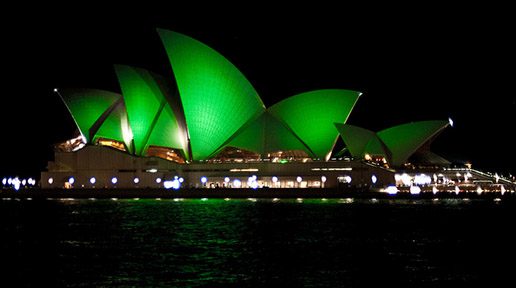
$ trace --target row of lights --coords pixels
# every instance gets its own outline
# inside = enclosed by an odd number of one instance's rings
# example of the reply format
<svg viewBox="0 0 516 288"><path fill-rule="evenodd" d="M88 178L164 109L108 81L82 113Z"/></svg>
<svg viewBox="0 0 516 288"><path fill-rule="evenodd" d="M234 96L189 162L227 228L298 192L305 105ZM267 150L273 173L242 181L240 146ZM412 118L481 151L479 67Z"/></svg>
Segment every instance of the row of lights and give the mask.
<svg viewBox="0 0 516 288"><path fill-rule="evenodd" d="M175 176L173 180L166 181L162 181L159 177L155 180L157 184L163 183L165 188L169 188L178 189L183 182L184 182L184 178L182 177ZM257 188L257 175L253 175L248 178L248 185L253 188ZM235 188L241 188L241 181L238 179L234 179L233 184ZM204 185L208 182L208 178L205 175L200 178L201 183ZM67 182L72 186L75 182L75 177L69 177ZM111 182L114 186L119 182L117 177L112 177ZM90 184L94 185L96 182L96 178L92 176L89 180ZM273 183L279 182L279 178L277 176L273 176L271 179ZM51 176L48 180L48 184L52 185L54 183L54 179ZM139 184L140 180L137 176L133 180L134 184ZM301 176L297 176L296 181L300 184L303 180ZM224 181L227 185L230 181L230 178L225 176ZM324 184L327 180L326 176L321 176L321 180ZM10 184L11 178L9 178L9 186ZM7 181L4 177L3 182ZM375 178L372 182L376 182ZM28 180L32 181L31 179ZM35 179L34 182L35 185Z"/></svg>
<svg viewBox="0 0 516 288"><path fill-rule="evenodd" d="M31 178L25 179L20 179L17 177L13 178L3 178L2 181L3 186L12 186L15 190L19 190L21 188L20 187L28 185L31 186L35 186L36 184L36 180Z"/></svg>
<svg viewBox="0 0 516 288"><path fill-rule="evenodd" d="M180 185L184 182L184 178L176 176L175 176L173 180L167 181L168 180L164 181L163 180L164 187L168 189L171 188L175 189L179 189ZM74 177L69 177L67 182L71 185L72 185L76 182ZM119 182L117 177L113 177L111 178L111 182L114 186L115 185ZM96 182L96 178L92 176L89 180L90 184L94 185ZM48 184L52 185L54 183L54 179L52 177L48 178ZM140 180L137 176L133 180L134 184L139 184ZM158 177L155 181L159 185L162 181L162 179Z"/></svg>

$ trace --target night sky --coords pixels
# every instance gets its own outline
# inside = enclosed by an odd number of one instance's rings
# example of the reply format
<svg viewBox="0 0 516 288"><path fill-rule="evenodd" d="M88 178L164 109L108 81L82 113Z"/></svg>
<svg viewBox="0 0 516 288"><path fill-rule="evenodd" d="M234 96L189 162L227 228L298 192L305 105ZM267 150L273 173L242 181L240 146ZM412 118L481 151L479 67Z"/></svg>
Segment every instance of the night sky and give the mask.
<svg viewBox="0 0 516 288"><path fill-rule="evenodd" d="M33 16L14 11L17 20L2 19L3 89L0 116L1 142L0 175L36 176L52 156L52 145L72 137L76 128L64 104L52 91L54 87L96 88L120 92L112 64L126 64L145 68L172 78L171 68L155 28L170 29L190 36L217 50L239 68L255 87L267 106L298 93L317 89L332 88L350 89L364 92L347 122L376 131L406 122L424 120L453 119L456 127L447 129L432 145L433 151L456 163L472 162L473 167L495 172L516 174L516 144L510 138L515 136L516 113L514 37L516 25L507 10L481 7L449 9L415 9L414 13L384 13L379 17L364 10L318 9L297 13L286 11L266 14L267 9L235 7L243 12L200 16L193 10L159 9L155 11L114 12L101 9L78 9L65 12L51 12Z"/></svg>

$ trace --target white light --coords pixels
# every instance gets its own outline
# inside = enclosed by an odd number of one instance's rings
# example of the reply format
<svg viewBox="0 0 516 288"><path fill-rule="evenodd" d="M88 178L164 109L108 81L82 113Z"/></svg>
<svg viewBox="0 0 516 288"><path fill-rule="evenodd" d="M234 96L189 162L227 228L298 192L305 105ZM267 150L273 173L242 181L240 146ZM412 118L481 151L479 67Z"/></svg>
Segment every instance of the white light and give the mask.
<svg viewBox="0 0 516 288"><path fill-rule="evenodd" d="M460 192L460 188L457 186L455 186L455 193L458 195Z"/></svg>
<svg viewBox="0 0 516 288"><path fill-rule="evenodd" d="M57 90L59 89L55 88L52 90L56 93L59 91Z"/></svg>
<svg viewBox="0 0 516 288"><path fill-rule="evenodd" d="M399 189L395 186L389 186L385 188L384 191L390 195L394 195L397 194L398 190Z"/></svg>
<svg viewBox="0 0 516 288"><path fill-rule="evenodd" d="M149 169L148 172L153 173L155 173L159 171L155 168L151 168L153 169Z"/></svg>
<svg viewBox="0 0 516 288"><path fill-rule="evenodd" d="M7 183L7 178L3 178L2 183L4 185L8 184Z"/></svg>
<svg viewBox="0 0 516 288"><path fill-rule="evenodd" d="M203 176L204 177L200 177L202 178L200 179L202 184L208 183L207 182L207 177Z"/></svg>
<svg viewBox="0 0 516 288"><path fill-rule="evenodd" d="M412 185L411 184L411 180L412 180L410 176L408 174L404 173L403 173L400 178L403 185L408 186Z"/></svg>
<svg viewBox="0 0 516 288"><path fill-rule="evenodd" d="M410 194L411 194L415 195L420 194L421 190L422 189L418 186L411 186L410 189Z"/></svg>
<svg viewBox="0 0 516 288"><path fill-rule="evenodd" d="M96 182L96 181L95 177L91 177L89 181L90 181L91 184L95 184Z"/></svg>
<svg viewBox="0 0 516 288"><path fill-rule="evenodd" d="M448 120L451 127L454 127L454 122L451 118L450 116L448 119Z"/></svg>
<svg viewBox="0 0 516 288"><path fill-rule="evenodd" d="M225 177L224 180L225 183L229 183L230 182L230 178L229 177Z"/></svg>
<svg viewBox="0 0 516 288"><path fill-rule="evenodd" d="M155 180L157 184L160 184L162 181L162 179L158 177L159 178L155 178L157 179Z"/></svg>
<svg viewBox="0 0 516 288"><path fill-rule="evenodd" d="M70 177L68 180L68 183L72 185L76 182L75 181L74 177Z"/></svg>
<svg viewBox="0 0 516 288"><path fill-rule="evenodd" d="M298 176L296 179L296 180L298 183L302 182L302 177Z"/></svg>
<svg viewBox="0 0 516 288"><path fill-rule="evenodd" d="M116 184L118 181L119 180L115 177L114 176L111 180L112 184Z"/></svg>
<svg viewBox="0 0 516 288"><path fill-rule="evenodd" d="M25 186L27 182L24 178L21 182L21 185L24 186Z"/></svg>
<svg viewBox="0 0 516 288"><path fill-rule="evenodd" d="M179 189L180 184L178 180L168 180L163 182L164 186L164 188L169 189Z"/></svg>
<svg viewBox="0 0 516 288"><path fill-rule="evenodd" d="M437 194L438 192L438 190L436 186L435 185L432 189L433 194Z"/></svg>
<svg viewBox="0 0 516 288"><path fill-rule="evenodd" d="M372 175L371 178L372 183L375 184L376 184L377 180L377 177L374 175Z"/></svg>
<svg viewBox="0 0 516 288"><path fill-rule="evenodd" d="M252 181L249 186L253 189L257 189L258 187L258 183L256 181Z"/></svg>
<svg viewBox="0 0 516 288"><path fill-rule="evenodd" d="M351 183L352 179L350 176L344 176L344 179L346 183Z"/></svg>
<svg viewBox="0 0 516 288"><path fill-rule="evenodd" d="M272 182L275 183L279 182L278 181L278 177L274 176L272 178Z"/></svg>
<svg viewBox="0 0 516 288"><path fill-rule="evenodd" d="M476 190L477 194L482 194L483 190L479 185Z"/></svg>
<svg viewBox="0 0 516 288"><path fill-rule="evenodd" d="M497 184L500 178L498 174L496 172L495 175L495 180Z"/></svg>
<svg viewBox="0 0 516 288"><path fill-rule="evenodd" d="M140 180L138 177L135 177L133 180L134 183L137 184L141 181Z"/></svg>
<svg viewBox="0 0 516 288"><path fill-rule="evenodd" d="M184 179L185 178L181 177L178 179L180 183L183 183L184 181Z"/></svg>
<svg viewBox="0 0 516 288"><path fill-rule="evenodd" d="M324 184L327 180L326 176L321 176L321 180Z"/></svg>
<svg viewBox="0 0 516 288"><path fill-rule="evenodd" d="M502 185L501 186L501 195L504 195L506 191L505 187Z"/></svg>
<svg viewBox="0 0 516 288"><path fill-rule="evenodd" d="M48 180L48 184L52 185L54 181L54 180L51 176Z"/></svg>
<svg viewBox="0 0 516 288"><path fill-rule="evenodd" d="M234 181L233 179L233 186L236 188L240 188L241 186L241 181L239 179L235 179Z"/></svg>
<svg viewBox="0 0 516 288"><path fill-rule="evenodd" d="M174 179L172 182L172 188L175 190L179 189L181 184L180 183L178 179Z"/></svg>
<svg viewBox="0 0 516 288"><path fill-rule="evenodd" d="M9 177L7 181L8 185L11 185L12 183L12 179L10 178Z"/></svg>
<svg viewBox="0 0 516 288"><path fill-rule="evenodd" d="M34 180L31 178L30 177L27 181L27 182L30 186L31 184L32 186L33 180L35 184L35 180Z"/></svg>

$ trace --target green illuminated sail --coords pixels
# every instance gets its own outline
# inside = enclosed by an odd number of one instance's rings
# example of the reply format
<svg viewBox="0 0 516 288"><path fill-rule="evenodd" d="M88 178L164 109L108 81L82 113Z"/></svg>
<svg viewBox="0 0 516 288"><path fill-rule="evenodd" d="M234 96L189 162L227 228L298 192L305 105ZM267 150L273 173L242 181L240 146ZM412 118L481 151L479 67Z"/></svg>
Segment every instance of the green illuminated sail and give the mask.
<svg viewBox="0 0 516 288"><path fill-rule="evenodd" d="M193 159L198 160L205 160L212 154L249 120L263 112L264 106L256 91L242 73L230 62L214 50L202 43L187 36L175 32L159 29L159 33L169 58L180 94L187 123Z"/></svg>
<svg viewBox="0 0 516 288"><path fill-rule="evenodd" d="M334 123L345 123L358 98L361 94L360 92L338 89L329 89L325 90L318 90L299 94L286 99L277 103L268 109L272 114L286 123L292 130L313 152L317 158L324 159L328 159L338 137L338 132L335 128Z"/></svg>
<svg viewBox="0 0 516 288"><path fill-rule="evenodd" d="M388 153L387 153L383 144L374 132L367 129L352 125L348 124L344 124L334 123L343 140L352 156L356 158L361 159L367 154L374 155L382 155L387 158Z"/></svg>
<svg viewBox="0 0 516 288"><path fill-rule="evenodd" d="M377 133L378 136L387 147L392 154L391 164L395 166L399 166L405 163L410 156L414 153L425 143L449 125L449 121L440 121L424 121L408 123L383 130Z"/></svg>
<svg viewBox="0 0 516 288"><path fill-rule="evenodd" d="M165 92L160 85L160 82L157 76L144 69L121 65L116 65L115 68L123 94L124 100L133 137L134 149L134 154L142 156L145 152L149 145L154 145L186 150L186 134L180 129L175 116L165 96Z"/></svg>
<svg viewBox="0 0 516 288"><path fill-rule="evenodd" d="M109 114L107 118L103 122L100 126L94 137L92 142L94 142L99 138L103 138L116 140L121 142L125 144L127 151L132 152L132 134L131 129L129 125L127 117L127 113L123 101L120 101Z"/></svg>
<svg viewBox="0 0 516 288"><path fill-rule="evenodd" d="M89 144L92 141L97 129L113 108L121 99L121 95L107 91L94 89L60 89L59 93L77 125L81 133Z"/></svg>
<svg viewBox="0 0 516 288"><path fill-rule="evenodd" d="M236 133L235 137L231 139L225 146L229 146L236 147L255 152L264 155L271 152L295 150L305 151L309 155L313 154L303 142L293 134L291 130L283 123L266 111L259 116L258 118L253 120L240 131Z"/></svg>

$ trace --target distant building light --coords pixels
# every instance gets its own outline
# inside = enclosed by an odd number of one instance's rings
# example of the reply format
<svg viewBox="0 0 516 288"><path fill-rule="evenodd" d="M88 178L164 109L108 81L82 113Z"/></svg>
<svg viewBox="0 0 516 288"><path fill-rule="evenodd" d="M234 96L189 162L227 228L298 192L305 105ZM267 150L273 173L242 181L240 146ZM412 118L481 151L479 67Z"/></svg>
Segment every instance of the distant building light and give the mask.
<svg viewBox="0 0 516 288"><path fill-rule="evenodd" d="M178 179L174 179L172 182L172 188L175 190L179 189L181 185Z"/></svg>
<svg viewBox="0 0 516 288"><path fill-rule="evenodd" d="M454 122L450 116L448 119L448 120L451 127L454 127Z"/></svg>
<svg viewBox="0 0 516 288"><path fill-rule="evenodd" d="M52 185L54 181L54 180L51 176L50 179L49 177L47 181L48 183L48 184Z"/></svg>
<svg viewBox="0 0 516 288"><path fill-rule="evenodd" d="M326 176L321 176L321 180L324 184L327 180Z"/></svg>
<svg viewBox="0 0 516 288"><path fill-rule="evenodd" d="M25 186L27 182L25 179L22 179L21 184L23 186Z"/></svg>
<svg viewBox="0 0 516 288"><path fill-rule="evenodd" d="M260 170L255 168L250 168L240 169L234 168L236 169L231 169L228 171L233 172L256 172Z"/></svg>
<svg viewBox="0 0 516 288"><path fill-rule="evenodd" d="M180 183L183 183L184 182L184 178L183 177L179 177L179 179L178 179Z"/></svg>
<svg viewBox="0 0 516 288"><path fill-rule="evenodd" d="M296 180L298 183L302 182L302 177L298 176L296 179Z"/></svg>
<svg viewBox="0 0 516 288"><path fill-rule="evenodd" d="M90 179L90 183L93 184L97 183L96 182L96 178L95 177L91 177Z"/></svg>
<svg viewBox="0 0 516 288"><path fill-rule="evenodd" d="M72 185L76 182L75 181L74 177L70 177L68 180L68 182L71 186Z"/></svg>
<svg viewBox="0 0 516 288"><path fill-rule="evenodd" d="M148 169L147 172L151 173L155 173L159 171L155 168L151 168L153 169Z"/></svg>
<svg viewBox="0 0 516 288"><path fill-rule="evenodd" d="M162 181L162 179L158 177L159 178L155 178L157 179L155 180L157 184L160 184Z"/></svg>
<svg viewBox="0 0 516 288"><path fill-rule="evenodd" d="M7 183L7 178L3 178L2 183L4 185L8 184Z"/></svg>
<svg viewBox="0 0 516 288"><path fill-rule="evenodd" d="M371 177L371 181L374 185L375 183L376 185L377 179L376 175L372 175Z"/></svg>
<svg viewBox="0 0 516 288"><path fill-rule="evenodd" d="M113 177L111 180L112 184L117 184L118 180L116 177Z"/></svg>
<svg viewBox="0 0 516 288"><path fill-rule="evenodd" d="M140 180L138 177L135 177L133 180L134 183L137 184L141 181Z"/></svg>
<svg viewBox="0 0 516 288"><path fill-rule="evenodd" d="M178 180L166 180L168 181L164 181L163 184L165 189L179 189L179 187L180 185Z"/></svg>
<svg viewBox="0 0 516 288"><path fill-rule="evenodd" d="M415 195L420 194L421 190L422 189L418 186L411 186L410 189L410 194L411 194Z"/></svg>
<svg viewBox="0 0 516 288"><path fill-rule="evenodd" d="M239 179L235 179L234 181L233 179L233 186L236 188L240 188L241 186L241 181Z"/></svg>
<svg viewBox="0 0 516 288"><path fill-rule="evenodd" d="M202 184L206 184L208 180L207 177L203 176L202 175L201 179L200 179Z"/></svg>
<svg viewBox="0 0 516 288"><path fill-rule="evenodd" d="M395 186L391 186L393 185L386 187L384 190L384 192L388 193L390 195L394 195L398 193L398 188Z"/></svg>
<svg viewBox="0 0 516 288"><path fill-rule="evenodd" d="M224 180L225 183L229 183L230 182L230 178L229 177L225 177Z"/></svg>
<svg viewBox="0 0 516 288"><path fill-rule="evenodd" d="M350 171L354 170L350 167L333 167L329 168L311 168L311 171Z"/></svg>
<svg viewBox="0 0 516 288"><path fill-rule="evenodd" d="M279 182L278 181L278 177L274 176L272 178L272 182L275 183Z"/></svg>

